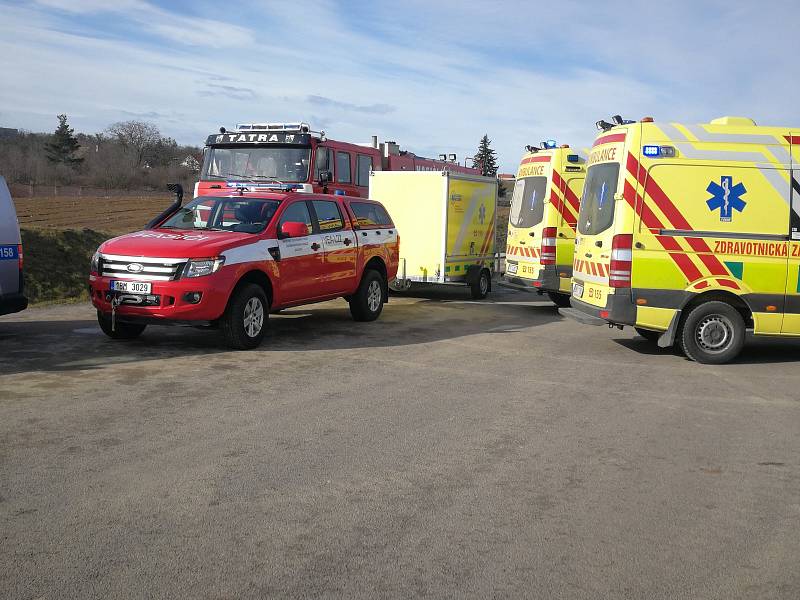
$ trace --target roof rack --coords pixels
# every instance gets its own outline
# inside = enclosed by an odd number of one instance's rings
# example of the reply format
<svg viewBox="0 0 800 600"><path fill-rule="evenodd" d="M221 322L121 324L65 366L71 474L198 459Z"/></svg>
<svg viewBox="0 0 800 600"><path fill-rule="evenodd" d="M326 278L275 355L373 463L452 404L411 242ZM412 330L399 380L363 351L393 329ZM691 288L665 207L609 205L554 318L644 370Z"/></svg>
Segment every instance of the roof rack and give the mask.
<svg viewBox="0 0 800 600"><path fill-rule="evenodd" d="M306 133L312 132L310 125L305 122L295 122L293 123L241 123L237 124L236 129L238 131L264 131L283 132Z"/></svg>

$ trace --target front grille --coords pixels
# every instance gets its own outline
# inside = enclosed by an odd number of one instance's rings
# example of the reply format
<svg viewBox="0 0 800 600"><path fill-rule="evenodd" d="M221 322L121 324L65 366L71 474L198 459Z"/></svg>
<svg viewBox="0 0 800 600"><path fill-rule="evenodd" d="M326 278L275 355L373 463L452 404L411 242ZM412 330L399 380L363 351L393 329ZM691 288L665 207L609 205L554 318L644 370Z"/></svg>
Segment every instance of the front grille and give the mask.
<svg viewBox="0 0 800 600"><path fill-rule="evenodd" d="M182 258L167 258L133 257L114 255L100 255L100 272L102 276L131 280L154 281L169 281L179 278L183 268L188 259Z"/></svg>

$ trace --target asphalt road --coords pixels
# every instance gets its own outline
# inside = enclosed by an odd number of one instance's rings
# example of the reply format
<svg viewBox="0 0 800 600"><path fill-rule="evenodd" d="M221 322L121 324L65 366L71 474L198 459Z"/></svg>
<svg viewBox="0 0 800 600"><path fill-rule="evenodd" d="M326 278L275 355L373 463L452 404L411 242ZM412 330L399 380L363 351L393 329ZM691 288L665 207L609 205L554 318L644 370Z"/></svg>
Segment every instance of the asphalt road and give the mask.
<svg viewBox="0 0 800 600"><path fill-rule="evenodd" d="M752 342L735 365L702 366L660 349L629 332L565 322L550 304L517 292L494 292L491 301L472 303L459 292L427 298L394 298L377 323L354 324L342 300L273 316L270 336L260 351L239 353L222 350L213 332L152 327L136 342L112 342L101 335L88 305L54 306L0 318L0 594L4 598L522 597L600 599L799 598L800 582L800 342Z"/></svg>

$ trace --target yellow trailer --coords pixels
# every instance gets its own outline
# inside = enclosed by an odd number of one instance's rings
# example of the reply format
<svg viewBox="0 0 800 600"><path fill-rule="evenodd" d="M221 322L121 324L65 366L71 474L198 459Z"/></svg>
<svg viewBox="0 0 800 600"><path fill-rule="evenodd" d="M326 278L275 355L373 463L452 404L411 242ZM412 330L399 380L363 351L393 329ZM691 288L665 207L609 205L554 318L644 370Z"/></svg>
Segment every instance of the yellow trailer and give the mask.
<svg viewBox="0 0 800 600"><path fill-rule="evenodd" d="M495 178L456 173L445 171L383 171L370 173L369 197L381 202L389 212L400 236L400 261L397 278L391 286L396 290L409 289L413 283L468 285L474 299L484 298L491 289L491 279L495 255L495 222L498 184Z"/></svg>

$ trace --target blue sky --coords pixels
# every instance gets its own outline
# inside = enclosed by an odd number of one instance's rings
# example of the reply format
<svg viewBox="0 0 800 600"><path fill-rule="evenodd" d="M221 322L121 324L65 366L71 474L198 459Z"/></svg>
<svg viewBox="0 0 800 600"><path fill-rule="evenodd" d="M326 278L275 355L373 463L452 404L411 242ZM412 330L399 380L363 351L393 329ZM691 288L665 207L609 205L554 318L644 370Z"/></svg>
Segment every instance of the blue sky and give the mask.
<svg viewBox="0 0 800 600"><path fill-rule="evenodd" d="M454 151L460 158L473 153L481 134L489 133L504 171L514 171L525 144L552 138L578 147L590 144L595 134L594 122L616 113L630 119L653 115L657 120L703 122L725 114L745 115L769 125L800 125L798 69L800 2L551 2L377 2L312 0L235 2L119 0L42 0L30 2L0 1L0 126L50 132L56 125L55 114L66 112L76 130L94 133L119 120L140 119L156 123L162 131L183 143L201 144L209 132L238 122L307 120L336 139L366 143L373 133L425 156Z"/></svg>

